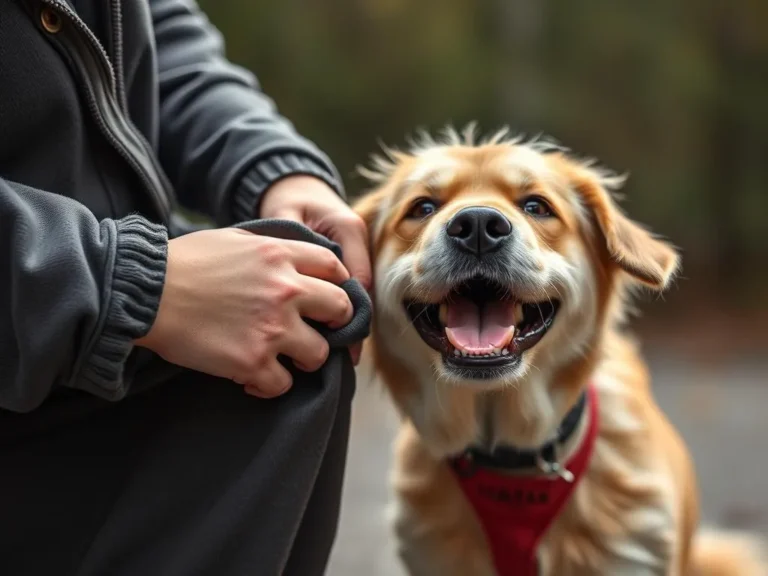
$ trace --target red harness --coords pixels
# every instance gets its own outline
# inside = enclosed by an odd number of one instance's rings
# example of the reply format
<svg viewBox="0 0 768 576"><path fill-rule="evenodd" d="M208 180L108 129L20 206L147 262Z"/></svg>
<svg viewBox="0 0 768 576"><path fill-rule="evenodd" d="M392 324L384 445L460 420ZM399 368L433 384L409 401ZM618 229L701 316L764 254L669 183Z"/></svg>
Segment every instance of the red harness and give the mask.
<svg viewBox="0 0 768 576"><path fill-rule="evenodd" d="M477 514L486 534L496 568L499 576L536 576L538 567L536 555L539 542L572 494L588 465L593 449L598 429L598 395L591 384L586 391L589 414L588 430L578 450L567 463L566 468L573 476L569 481L560 476L530 476L514 475L480 467L466 471L473 466L472 462L461 457L455 463L454 469L461 488Z"/></svg>

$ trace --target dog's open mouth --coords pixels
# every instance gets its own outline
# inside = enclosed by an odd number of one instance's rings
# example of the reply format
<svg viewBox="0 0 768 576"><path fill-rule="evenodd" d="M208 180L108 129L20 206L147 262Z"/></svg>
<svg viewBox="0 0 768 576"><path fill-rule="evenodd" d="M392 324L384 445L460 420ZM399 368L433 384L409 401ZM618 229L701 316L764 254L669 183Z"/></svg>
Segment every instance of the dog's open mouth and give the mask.
<svg viewBox="0 0 768 576"><path fill-rule="evenodd" d="M556 299L539 302L522 302L502 286L484 278L477 278L462 284L450 293L444 301L438 304L427 304L408 299L404 304L414 326L422 338L428 345L442 354L445 363L473 371L508 366L519 363L522 353L538 344L552 324L560 304Z"/></svg>

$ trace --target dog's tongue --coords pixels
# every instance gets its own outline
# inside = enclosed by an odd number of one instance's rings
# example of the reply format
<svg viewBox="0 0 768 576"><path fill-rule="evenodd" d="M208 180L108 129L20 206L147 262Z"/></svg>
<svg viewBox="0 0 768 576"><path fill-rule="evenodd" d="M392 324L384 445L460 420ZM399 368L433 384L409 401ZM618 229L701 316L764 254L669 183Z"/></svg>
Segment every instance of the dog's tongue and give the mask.
<svg viewBox="0 0 768 576"><path fill-rule="evenodd" d="M485 303L480 307L470 300L463 298L457 298L446 304L444 323L446 327L446 335L455 348L472 354L484 354L493 352L493 348L500 349L506 347L512 339L515 331L514 320L515 305L513 301L494 301Z"/></svg>

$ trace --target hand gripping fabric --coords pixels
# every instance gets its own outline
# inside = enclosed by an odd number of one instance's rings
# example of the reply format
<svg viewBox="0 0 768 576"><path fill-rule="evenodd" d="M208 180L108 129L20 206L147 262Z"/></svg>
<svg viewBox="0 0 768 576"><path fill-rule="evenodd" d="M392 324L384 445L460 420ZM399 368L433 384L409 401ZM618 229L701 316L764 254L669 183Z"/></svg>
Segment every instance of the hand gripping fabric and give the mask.
<svg viewBox="0 0 768 576"><path fill-rule="evenodd" d="M311 325L327 339L331 351L328 361L322 369L324 372L338 363L340 351L351 345L361 341L369 335L372 310L371 302L366 292L356 279L351 278L340 286L347 294L353 306L354 311L352 320L346 325L340 328L332 330L323 325L307 320L307 323ZM252 220L234 226L255 234L290 240L307 242L321 246L330 250L341 260L342 256L341 248L337 244L294 221L274 219Z"/></svg>

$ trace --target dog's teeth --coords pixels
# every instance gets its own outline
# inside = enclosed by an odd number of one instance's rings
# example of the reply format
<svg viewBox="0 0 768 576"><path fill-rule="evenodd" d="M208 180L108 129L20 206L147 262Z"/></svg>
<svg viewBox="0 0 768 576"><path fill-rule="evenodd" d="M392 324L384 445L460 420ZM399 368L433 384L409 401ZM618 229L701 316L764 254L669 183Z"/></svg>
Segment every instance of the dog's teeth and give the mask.
<svg viewBox="0 0 768 576"><path fill-rule="evenodd" d="M457 356L461 356L461 352L457 349L454 349L454 355Z"/></svg>
<svg viewBox="0 0 768 576"><path fill-rule="evenodd" d="M503 356L505 356L509 355L509 351L507 349L503 349L501 352L502 357Z"/></svg>
<svg viewBox="0 0 768 576"><path fill-rule="evenodd" d="M522 303L519 302L515 304L514 317L515 324L516 326L520 324L522 322L523 318L523 307Z"/></svg>
<svg viewBox="0 0 768 576"><path fill-rule="evenodd" d="M442 303L444 304L440 304L439 309L439 319L440 323L444 326L446 325L447 311L447 304Z"/></svg>
<svg viewBox="0 0 768 576"><path fill-rule="evenodd" d="M468 353L466 351L462 350L461 353L463 357L469 356L468 355Z"/></svg>

